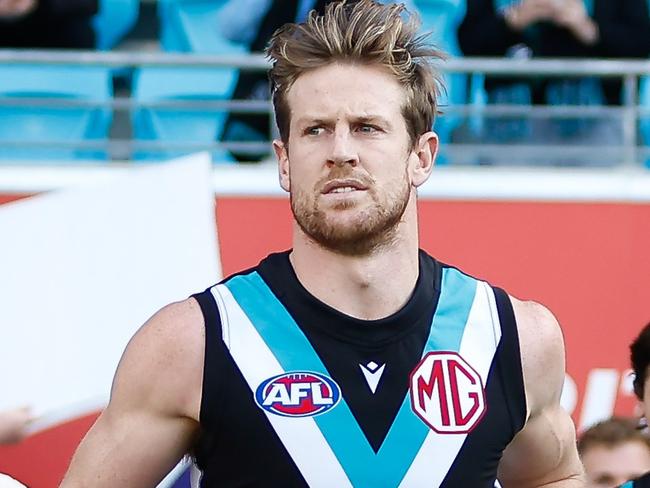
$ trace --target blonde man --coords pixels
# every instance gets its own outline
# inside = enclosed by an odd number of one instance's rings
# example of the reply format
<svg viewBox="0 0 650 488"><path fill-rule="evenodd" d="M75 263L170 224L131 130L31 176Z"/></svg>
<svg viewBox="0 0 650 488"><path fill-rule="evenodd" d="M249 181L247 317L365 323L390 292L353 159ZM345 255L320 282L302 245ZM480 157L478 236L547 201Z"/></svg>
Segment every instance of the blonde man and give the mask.
<svg viewBox="0 0 650 488"><path fill-rule="evenodd" d="M429 179L439 143L431 129L436 108L437 77L427 61L440 56L416 37L417 24L404 19L403 7L366 1L330 4L324 16L311 16L305 24L289 24L275 33L269 48L273 97L281 139L274 142L281 186L289 193L294 217L293 250L268 256L257 267L231 277L203 293L160 310L132 339L117 370L110 404L80 446L63 486L153 486L184 453L192 451L202 472L202 486L427 487L492 487L497 479L506 487L582 487L572 421L558 404L565 370L562 337L555 318L538 303L523 302L434 259L418 248L417 189Z"/></svg>

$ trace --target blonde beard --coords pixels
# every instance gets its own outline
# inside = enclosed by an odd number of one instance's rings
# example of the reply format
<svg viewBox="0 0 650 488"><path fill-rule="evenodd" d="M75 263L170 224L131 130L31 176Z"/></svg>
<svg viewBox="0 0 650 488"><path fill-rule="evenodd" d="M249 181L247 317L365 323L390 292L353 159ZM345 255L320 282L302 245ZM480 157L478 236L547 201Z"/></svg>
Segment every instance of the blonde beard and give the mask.
<svg viewBox="0 0 650 488"><path fill-rule="evenodd" d="M393 243L397 234L397 228L408 205L411 195L411 188L406 177L398 190L386 196L385 201L380 203L374 192L370 193L374 203L368 210L361 212L353 222L344 224L335 221L335 217L328 217L325 212L318 208L317 199L309 197L306 193L299 190L291 192L291 206L294 218L304 233L315 242L326 249L340 254L352 256L361 256L370 254ZM342 202L335 210L345 210L353 207L355 203Z"/></svg>

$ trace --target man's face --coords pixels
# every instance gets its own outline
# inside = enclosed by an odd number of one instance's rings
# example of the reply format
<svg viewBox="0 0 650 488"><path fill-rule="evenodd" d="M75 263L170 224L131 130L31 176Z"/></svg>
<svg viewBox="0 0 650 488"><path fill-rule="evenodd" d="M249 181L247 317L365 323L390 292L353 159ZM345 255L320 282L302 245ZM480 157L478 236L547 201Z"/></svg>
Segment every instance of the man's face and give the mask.
<svg viewBox="0 0 650 488"><path fill-rule="evenodd" d="M634 440L626 442L610 447L606 445L595 445L587 449L581 456L587 477L587 488L611 488L616 487L629 480L639 477L650 470L650 450L643 442Z"/></svg>
<svg viewBox="0 0 650 488"><path fill-rule="evenodd" d="M415 200L415 187L427 180L416 169L421 163L417 145L412 147L401 111L405 96L404 91L392 74L379 67L344 64L332 64L301 75L289 90L287 98L291 112L290 132L288 146L276 141L275 147L280 166L281 186L290 193L294 217L305 234L324 247L339 253L354 255L366 254L393 241L397 227L410 202ZM428 150L437 148L437 139L431 134L425 138Z"/></svg>

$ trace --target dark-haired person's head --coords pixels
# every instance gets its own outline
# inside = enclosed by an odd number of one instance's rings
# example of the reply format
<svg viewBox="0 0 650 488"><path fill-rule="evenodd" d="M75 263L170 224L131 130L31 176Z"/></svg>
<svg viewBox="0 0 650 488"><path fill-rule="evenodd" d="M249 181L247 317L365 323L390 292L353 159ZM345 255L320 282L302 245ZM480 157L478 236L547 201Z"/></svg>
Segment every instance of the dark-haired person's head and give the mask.
<svg viewBox="0 0 650 488"><path fill-rule="evenodd" d="M631 365L634 375L633 387L634 385L634 392L637 397L644 405L644 409L647 418L650 408L647 395L650 394L650 386L647 385L648 376L648 372L650 364L650 323L648 323L634 340L630 346L630 351Z"/></svg>
<svg viewBox="0 0 650 488"><path fill-rule="evenodd" d="M587 488L607 488L619 486L627 481L638 477L650 470L650 438L638 429L638 420L631 418L615 417L597 424L583 432L578 441L578 449L587 477Z"/></svg>

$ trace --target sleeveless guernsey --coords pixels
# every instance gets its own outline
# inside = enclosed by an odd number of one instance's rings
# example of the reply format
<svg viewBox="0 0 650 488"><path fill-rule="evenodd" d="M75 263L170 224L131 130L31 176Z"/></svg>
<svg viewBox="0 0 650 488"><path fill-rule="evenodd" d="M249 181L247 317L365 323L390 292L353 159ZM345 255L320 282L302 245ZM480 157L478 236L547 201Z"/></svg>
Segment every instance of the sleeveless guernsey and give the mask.
<svg viewBox="0 0 650 488"><path fill-rule="evenodd" d="M650 488L650 473L648 473L643 476L634 480L627 482L620 486L620 488Z"/></svg>
<svg viewBox="0 0 650 488"><path fill-rule="evenodd" d="M300 284L290 263L288 252L270 255L254 268L230 277L195 297L205 317L206 342L202 400L200 416L201 433L194 452L203 487L337 487L376 488L387 487L494 487L501 453L525 423L526 408L516 323L508 294L440 262L420 251L420 273L412 296L400 311L384 319L369 321L354 319L317 300Z"/></svg>

